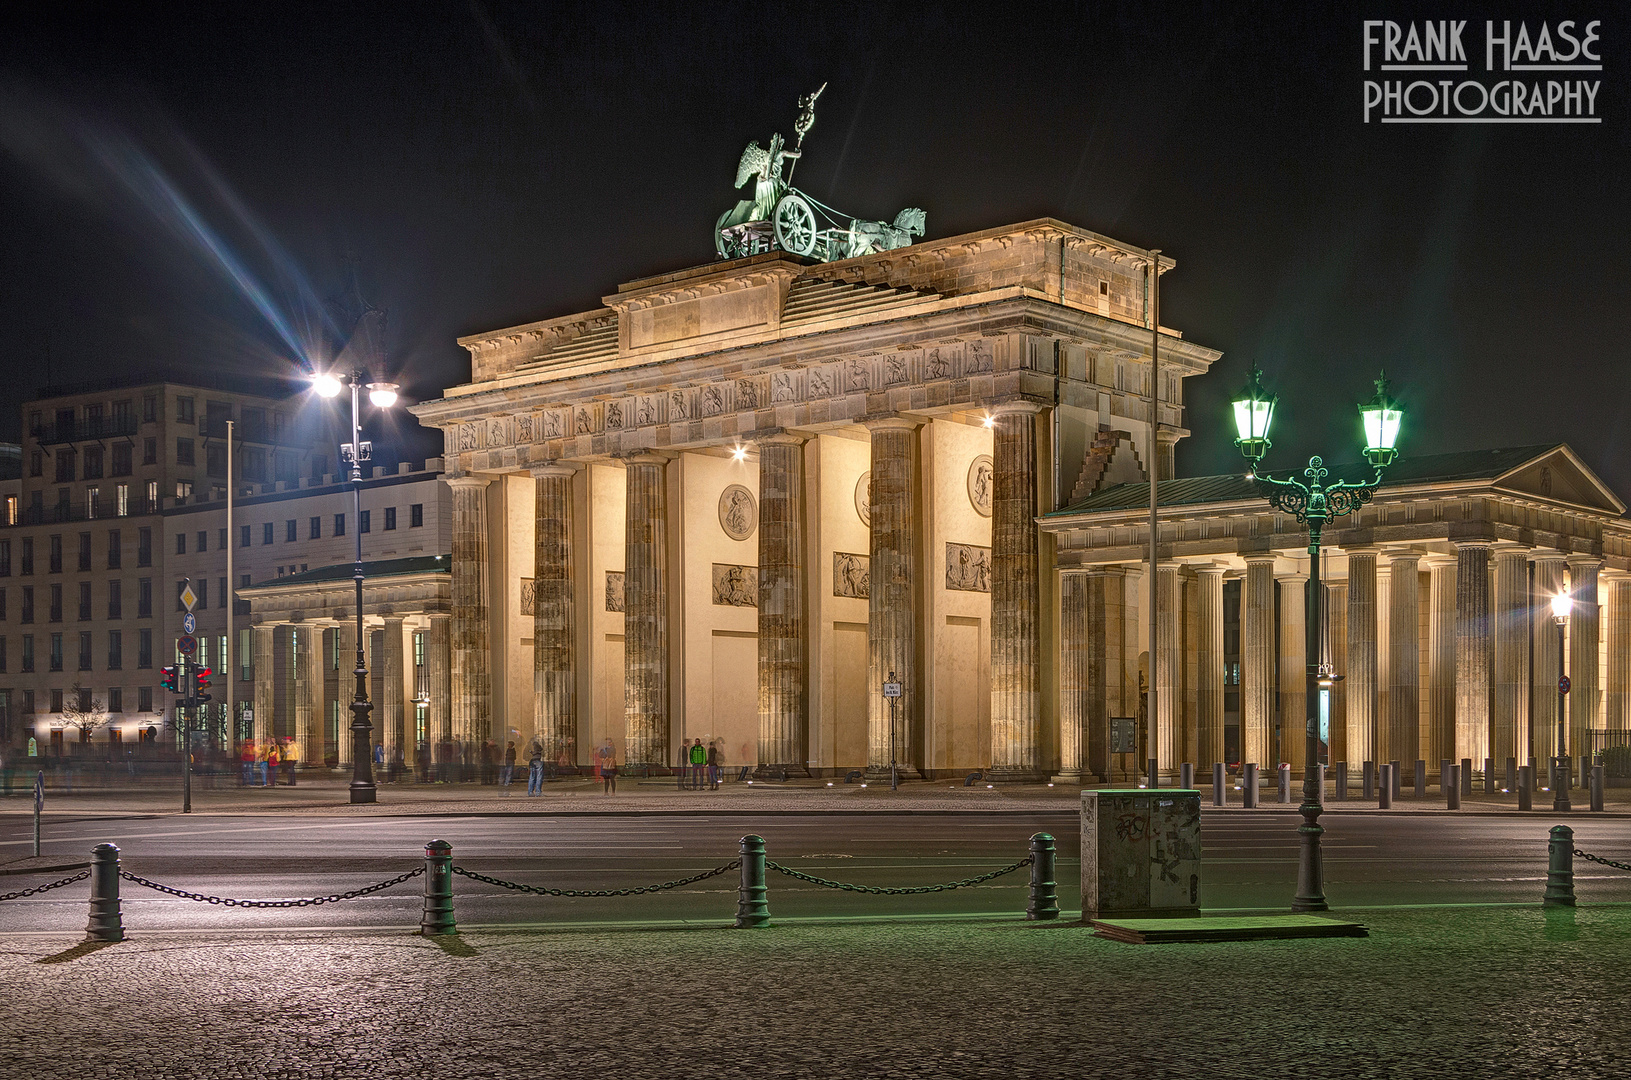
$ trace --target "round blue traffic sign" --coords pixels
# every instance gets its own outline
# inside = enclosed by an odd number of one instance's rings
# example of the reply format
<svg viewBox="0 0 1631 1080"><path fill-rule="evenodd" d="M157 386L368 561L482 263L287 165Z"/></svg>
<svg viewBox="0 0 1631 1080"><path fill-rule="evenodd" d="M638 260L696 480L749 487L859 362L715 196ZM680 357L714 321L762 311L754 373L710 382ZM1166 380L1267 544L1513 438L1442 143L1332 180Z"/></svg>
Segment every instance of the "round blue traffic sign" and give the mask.
<svg viewBox="0 0 1631 1080"><path fill-rule="evenodd" d="M196 638L191 635L183 635L177 639L177 651L184 656L192 656L196 650L197 642Z"/></svg>

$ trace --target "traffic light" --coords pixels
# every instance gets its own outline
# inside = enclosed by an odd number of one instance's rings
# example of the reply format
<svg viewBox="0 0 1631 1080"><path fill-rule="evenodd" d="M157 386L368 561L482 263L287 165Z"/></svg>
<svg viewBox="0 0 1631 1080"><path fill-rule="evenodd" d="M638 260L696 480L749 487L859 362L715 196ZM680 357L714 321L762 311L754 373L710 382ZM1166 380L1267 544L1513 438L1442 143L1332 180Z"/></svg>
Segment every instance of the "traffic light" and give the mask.
<svg viewBox="0 0 1631 1080"><path fill-rule="evenodd" d="M162 668L161 688L174 693L178 692L177 677L177 668L173 666Z"/></svg>
<svg viewBox="0 0 1631 1080"><path fill-rule="evenodd" d="M206 692L211 685L210 675L211 668L194 668L194 684L192 694L192 700L195 706L212 700L212 695Z"/></svg>

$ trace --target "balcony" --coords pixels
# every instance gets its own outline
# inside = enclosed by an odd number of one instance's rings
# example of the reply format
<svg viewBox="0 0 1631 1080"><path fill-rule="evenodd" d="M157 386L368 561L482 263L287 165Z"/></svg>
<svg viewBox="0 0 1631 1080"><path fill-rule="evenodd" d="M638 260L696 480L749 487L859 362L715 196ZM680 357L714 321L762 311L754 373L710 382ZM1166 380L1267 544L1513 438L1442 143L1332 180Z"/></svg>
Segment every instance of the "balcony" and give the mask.
<svg viewBox="0 0 1631 1080"><path fill-rule="evenodd" d="M41 424L31 429L30 435L41 445L62 444L84 441L133 436L137 434L138 425L134 417L120 418L103 418L96 420L82 420L73 424Z"/></svg>

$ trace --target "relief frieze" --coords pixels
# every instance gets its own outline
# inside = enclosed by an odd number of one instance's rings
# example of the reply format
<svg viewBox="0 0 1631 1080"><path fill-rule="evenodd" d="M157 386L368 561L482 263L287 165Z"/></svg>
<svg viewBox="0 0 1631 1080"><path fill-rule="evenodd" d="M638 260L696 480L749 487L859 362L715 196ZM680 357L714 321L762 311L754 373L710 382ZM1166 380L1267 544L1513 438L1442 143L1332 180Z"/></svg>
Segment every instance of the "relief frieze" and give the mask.
<svg viewBox="0 0 1631 1080"><path fill-rule="evenodd" d="M605 587L605 611L610 612L621 612L625 611L624 586L625 572L617 571L607 571Z"/></svg>
<svg viewBox="0 0 1631 1080"><path fill-rule="evenodd" d="M714 606L757 607L758 597L758 568L754 566L720 564L714 563L712 567L712 593Z"/></svg>
<svg viewBox="0 0 1631 1080"><path fill-rule="evenodd" d="M833 593L835 597L866 599L870 597L869 556L860 554L840 552L834 551Z"/></svg>
<svg viewBox="0 0 1631 1080"><path fill-rule="evenodd" d="M990 548L971 545L946 543L946 556L945 587L952 591L990 592Z"/></svg>

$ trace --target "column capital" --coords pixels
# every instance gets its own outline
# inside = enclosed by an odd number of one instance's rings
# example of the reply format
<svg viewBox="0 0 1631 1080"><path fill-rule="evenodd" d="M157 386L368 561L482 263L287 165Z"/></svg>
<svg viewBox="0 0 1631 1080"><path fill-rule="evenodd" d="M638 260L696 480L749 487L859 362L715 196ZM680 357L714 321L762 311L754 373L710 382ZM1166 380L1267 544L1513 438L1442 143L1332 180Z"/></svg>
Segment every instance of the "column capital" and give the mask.
<svg viewBox="0 0 1631 1080"><path fill-rule="evenodd" d="M1458 554L1463 551L1481 549L1488 551L1494 547L1494 541L1487 538L1474 538L1472 539L1455 539L1451 541L1457 549Z"/></svg>
<svg viewBox="0 0 1631 1080"><path fill-rule="evenodd" d="M1220 579L1230 572L1230 568L1225 566L1214 564L1200 564L1193 567L1197 575L1206 576L1212 576Z"/></svg>
<svg viewBox="0 0 1631 1080"><path fill-rule="evenodd" d="M533 466L528 470L535 479L554 478L572 478L578 471L573 465L557 461Z"/></svg>
<svg viewBox="0 0 1631 1080"><path fill-rule="evenodd" d="M792 432L782 428L772 428L753 433L745 437L750 441L761 444L776 445L803 445L809 441L810 436Z"/></svg>
<svg viewBox="0 0 1631 1080"><path fill-rule="evenodd" d="M1047 407L1043 404L1023 399L1012 399L988 405L985 411L990 415L994 417L1005 414L1024 413L1033 415L1042 411Z"/></svg>
<svg viewBox="0 0 1631 1080"><path fill-rule="evenodd" d="M1297 571L1280 572L1275 574L1275 581L1283 583L1292 582L1305 583L1309 578L1309 572Z"/></svg>
<svg viewBox="0 0 1631 1080"><path fill-rule="evenodd" d="M1603 561L1600 557L1587 554L1575 554L1567 557L1566 561L1572 573L1578 566L1581 572L1587 572L1599 570L1603 567Z"/></svg>
<svg viewBox="0 0 1631 1080"><path fill-rule="evenodd" d="M1565 553L1556 549L1544 548L1534 548L1529 553L1529 560L1536 563L1555 562L1564 562L1567 558Z"/></svg>
<svg viewBox="0 0 1631 1080"><path fill-rule="evenodd" d="M1390 568L1394 563L1419 562L1425 557L1422 552L1410 550L1401 551L1386 551Z"/></svg>
<svg viewBox="0 0 1631 1080"><path fill-rule="evenodd" d="M667 465L676 455L664 452L645 449L616 455L613 457L627 465L639 464L656 465Z"/></svg>
<svg viewBox="0 0 1631 1080"><path fill-rule="evenodd" d="M925 422L920 419L899 414L887 414L864 418L862 422L871 432L892 430L913 431L922 426Z"/></svg>
<svg viewBox="0 0 1631 1080"><path fill-rule="evenodd" d="M491 477L480 475L462 474L455 476L444 476L444 482L454 489L464 488L483 489L491 482Z"/></svg>
<svg viewBox="0 0 1631 1080"><path fill-rule="evenodd" d="M1276 563L1279 557L1271 552L1250 553L1243 557L1248 566L1259 565L1267 565L1271 567Z"/></svg>

